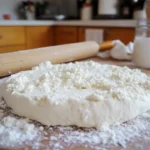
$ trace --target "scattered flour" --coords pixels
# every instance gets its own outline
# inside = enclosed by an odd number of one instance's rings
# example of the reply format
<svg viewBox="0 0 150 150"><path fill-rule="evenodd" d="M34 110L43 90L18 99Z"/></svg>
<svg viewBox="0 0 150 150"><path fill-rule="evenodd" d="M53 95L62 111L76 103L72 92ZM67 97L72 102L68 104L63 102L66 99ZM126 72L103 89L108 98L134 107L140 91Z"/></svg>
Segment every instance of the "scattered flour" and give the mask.
<svg viewBox="0 0 150 150"><path fill-rule="evenodd" d="M59 150L66 149L68 146L70 149L77 146L81 146L87 148L91 148L95 150L106 150L111 147L116 146L121 146L122 150L127 148L127 142L132 144L135 140L141 140L141 139L150 141L150 112L145 113L133 120L118 126L112 126L108 128L107 125L103 127L103 131L100 132L93 128L78 128L74 126L70 127L63 127L59 126L53 127L43 126L39 123L34 121L30 121L26 119L23 119L13 114L10 108L7 107L3 100L0 101L0 103L4 105L0 105L0 147L15 147L26 145L32 146L33 149L39 149L42 147L47 150L50 149L55 150ZM135 148L142 150L144 150L142 145L136 143ZM48 145L44 145L40 142L44 139L48 140ZM50 139L46 137L50 134ZM45 137L42 137L44 133Z"/></svg>
<svg viewBox="0 0 150 150"><path fill-rule="evenodd" d="M42 148L48 150L50 149L55 150L70 149L79 146L96 150L106 150L111 147L120 146L124 149L128 150L129 143L132 145L135 141L139 140L150 141L150 111L141 115L133 120L124 123L120 125L112 125L109 127L106 123L102 127L100 132L94 128L80 128L73 126L66 127L60 126L56 126L52 127L44 126L39 123L35 121L24 119L14 114L14 112L9 108L0 96L0 147L22 147L28 145L32 147L32 149L38 149ZM150 81L148 82L146 81L147 77L143 74L137 70L135 74L131 71L124 67L122 71L124 75L124 77L118 76L120 74L113 74L113 77L117 80L121 77L123 81L127 81L127 85L129 80L135 82L132 86L135 91L134 92L141 92L144 96L143 90L139 91L136 91L136 87L141 86L147 89L148 93L150 89ZM94 96L94 102L102 102L105 100L100 95L95 92L95 93L88 96L87 99L89 101L93 100ZM145 150L142 144L137 143L134 147L141 150ZM30 89L32 92L32 86L29 86L29 89L23 87L27 84L22 84L23 88L26 92ZM48 144L44 146L41 141L47 140ZM120 96L120 90L117 94L113 92L114 96ZM141 101L140 96L132 99ZM130 78L130 73L134 74L134 78ZM79 84L73 84L72 87L73 88L77 85L81 85ZM94 85L95 86L98 82L95 82ZM104 72L104 75L109 75ZM113 84L113 81L108 83ZM120 82L120 87L123 84ZM33 68L36 70L39 68ZM20 90L17 88L16 86L16 90ZM104 81L103 79L100 81ZM130 94L132 95L132 91ZM43 82L46 83L46 81ZM45 84L42 85L45 86Z"/></svg>
<svg viewBox="0 0 150 150"><path fill-rule="evenodd" d="M35 126L35 125L28 122L28 120L24 119L17 119L13 117L7 116L2 119L0 123L0 146L4 146L4 145L8 147L11 146L15 145L19 146L28 142L31 141L35 140L35 137L37 141L41 140L41 138L37 139L38 138L40 133L39 132Z"/></svg>
<svg viewBox="0 0 150 150"><path fill-rule="evenodd" d="M106 149L111 146L120 146L124 149L126 148L127 144L127 143L135 141L135 139L142 140L140 139L146 140L150 140L150 136L149 138L150 132L150 128L149 130L150 124L150 112L148 113L146 113L130 122L117 126L113 126L109 128L106 128L105 131L98 132L97 130L93 129L81 130L79 131L71 129L65 129L65 127L62 131L62 127L61 127L56 130L59 130L60 134L55 133L52 127L50 130L51 134L54 134L51 137L50 145L52 145L57 141L61 141L65 142L68 146L72 147L78 144L78 145L82 145L93 148L93 149L97 149L100 147L96 147L94 146L99 144L101 148ZM143 146L137 144L136 147L140 147L141 149L142 150Z"/></svg>
<svg viewBox="0 0 150 150"><path fill-rule="evenodd" d="M28 119L24 119L14 115L12 112L12 110L6 106L5 102L2 100L0 100L0 147L19 147L27 145L32 145L32 147L36 148L34 149L39 148L39 142L44 139L43 133L41 131L40 133L40 128L36 127L35 124L31 123L30 122Z"/></svg>

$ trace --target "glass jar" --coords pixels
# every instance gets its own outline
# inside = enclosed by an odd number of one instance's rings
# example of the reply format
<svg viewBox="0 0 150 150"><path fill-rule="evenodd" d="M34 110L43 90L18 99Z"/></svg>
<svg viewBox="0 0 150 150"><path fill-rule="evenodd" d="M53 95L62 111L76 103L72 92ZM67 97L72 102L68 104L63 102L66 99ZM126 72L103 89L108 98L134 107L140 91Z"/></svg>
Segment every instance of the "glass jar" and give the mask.
<svg viewBox="0 0 150 150"><path fill-rule="evenodd" d="M150 20L140 20L138 21L137 22L136 31L134 43L134 44L133 61L137 67L146 68L150 68Z"/></svg>

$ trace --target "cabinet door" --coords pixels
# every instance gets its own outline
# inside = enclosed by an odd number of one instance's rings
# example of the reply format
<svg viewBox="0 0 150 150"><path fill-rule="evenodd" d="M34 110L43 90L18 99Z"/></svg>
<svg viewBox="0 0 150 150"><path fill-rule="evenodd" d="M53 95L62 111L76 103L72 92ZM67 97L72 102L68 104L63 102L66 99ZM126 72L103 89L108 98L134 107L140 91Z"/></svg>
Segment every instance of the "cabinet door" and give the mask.
<svg viewBox="0 0 150 150"><path fill-rule="evenodd" d="M0 47L5 46L20 45L25 44L25 27L18 27L20 26L16 27L12 26L13 27L9 26L7 27L5 26L1 26L0 29Z"/></svg>
<svg viewBox="0 0 150 150"><path fill-rule="evenodd" d="M78 35L77 31L77 27L59 26L60 27L55 27L54 40L55 45L65 44L69 43L73 43L78 42L78 38L77 33Z"/></svg>
<svg viewBox="0 0 150 150"><path fill-rule="evenodd" d="M127 44L132 41L134 40L135 33L135 29L133 28L106 28L105 30L105 34L104 39L105 41L110 40L118 40L118 39L122 41L123 43Z"/></svg>
<svg viewBox="0 0 150 150"><path fill-rule="evenodd" d="M0 53L5 53L17 51L25 50L26 48L26 46L24 45L19 45L15 46L12 46L0 47Z"/></svg>
<svg viewBox="0 0 150 150"><path fill-rule="evenodd" d="M79 42L81 42L85 41L85 29L87 28L81 27L78 29L78 38Z"/></svg>
<svg viewBox="0 0 150 150"><path fill-rule="evenodd" d="M31 49L36 48L44 47L53 45L53 39L52 41L53 36L53 32L52 28L54 27L44 26L29 26L31 27L26 27L27 43L27 49Z"/></svg>
<svg viewBox="0 0 150 150"><path fill-rule="evenodd" d="M110 40L120 40L124 43L126 44L134 40L135 30L134 28L109 28L101 27L103 28L91 27L80 27L78 30L78 32L79 38L78 38L80 42L85 41L85 31L87 28L98 29L104 29L104 39L105 41Z"/></svg>

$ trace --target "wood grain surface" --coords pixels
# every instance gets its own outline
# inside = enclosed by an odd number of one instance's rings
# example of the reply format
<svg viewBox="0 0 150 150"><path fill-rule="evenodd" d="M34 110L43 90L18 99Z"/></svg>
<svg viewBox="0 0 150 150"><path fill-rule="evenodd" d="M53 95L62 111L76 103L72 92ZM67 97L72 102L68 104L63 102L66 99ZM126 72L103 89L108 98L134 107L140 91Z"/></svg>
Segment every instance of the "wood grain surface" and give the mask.
<svg viewBox="0 0 150 150"><path fill-rule="evenodd" d="M0 47L0 53L5 53L19 51L27 49L26 48L26 46L24 45L17 45L13 46L6 46Z"/></svg>
<svg viewBox="0 0 150 150"><path fill-rule="evenodd" d="M53 45L53 27L45 26L30 26L26 27L26 35L27 49L31 49L36 48L44 47Z"/></svg>
<svg viewBox="0 0 150 150"><path fill-rule="evenodd" d="M25 39L26 41L25 36L25 27L7 27L3 26L5 27L0 27L0 47L5 46L20 45L26 44L25 43Z"/></svg>
<svg viewBox="0 0 150 150"><path fill-rule="evenodd" d="M134 40L135 33L135 29L133 28L114 28L98 27L80 27L78 30L79 40L80 42L85 41L85 33L86 29L100 29L104 30L104 41L113 40L117 40L115 39L121 40L124 44L128 44L129 42Z"/></svg>

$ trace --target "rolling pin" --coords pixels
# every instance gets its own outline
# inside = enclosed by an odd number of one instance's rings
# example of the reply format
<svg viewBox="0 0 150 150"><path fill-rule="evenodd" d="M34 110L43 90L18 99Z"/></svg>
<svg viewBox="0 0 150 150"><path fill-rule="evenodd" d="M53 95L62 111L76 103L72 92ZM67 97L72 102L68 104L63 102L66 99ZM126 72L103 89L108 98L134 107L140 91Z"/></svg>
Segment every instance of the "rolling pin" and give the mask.
<svg viewBox="0 0 150 150"><path fill-rule="evenodd" d="M115 44L111 41L108 41L101 44L100 45L93 41L88 41L90 42L83 42L79 43L67 44L56 46L47 47L34 49L9 53L0 54L0 77L3 77L11 74L16 73L20 71L31 69L32 67L37 65L45 61L50 61L54 64L62 63L79 60L88 58L94 56L96 56L98 52L104 50L112 48L114 45Z"/></svg>

